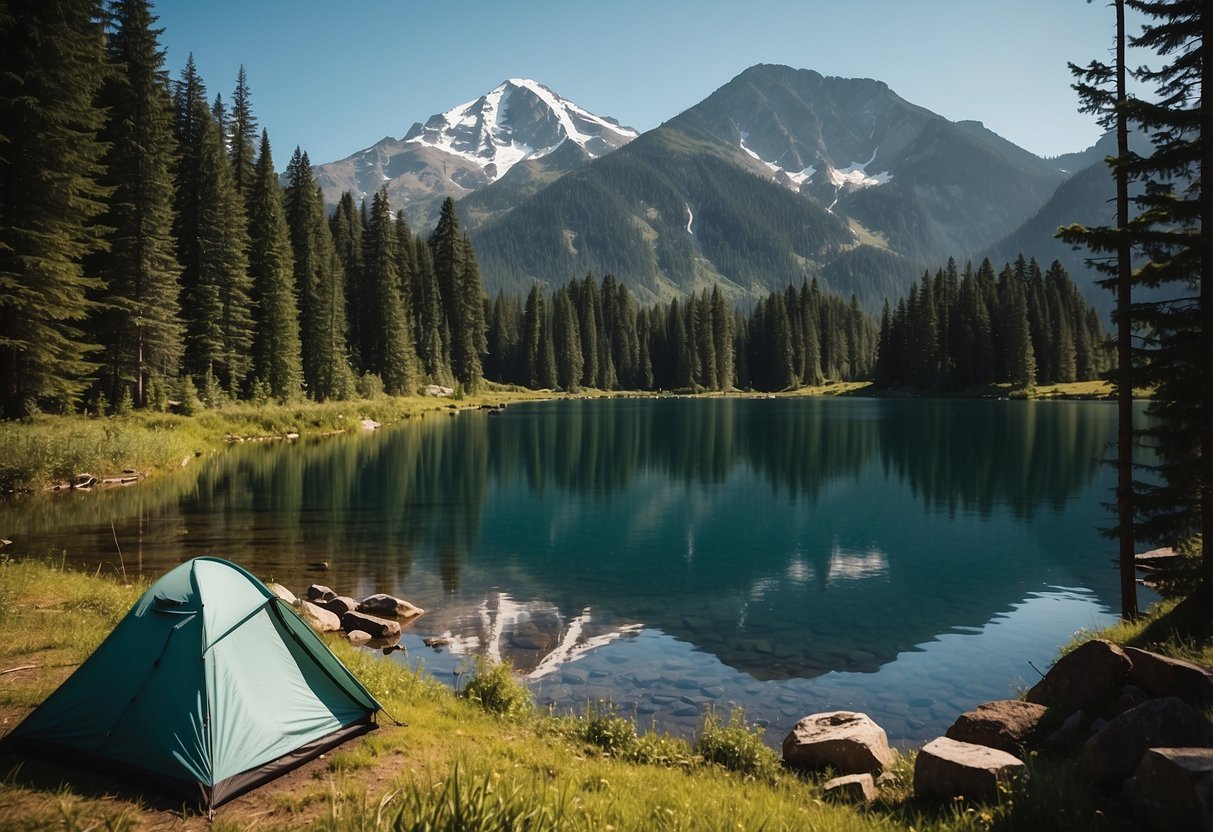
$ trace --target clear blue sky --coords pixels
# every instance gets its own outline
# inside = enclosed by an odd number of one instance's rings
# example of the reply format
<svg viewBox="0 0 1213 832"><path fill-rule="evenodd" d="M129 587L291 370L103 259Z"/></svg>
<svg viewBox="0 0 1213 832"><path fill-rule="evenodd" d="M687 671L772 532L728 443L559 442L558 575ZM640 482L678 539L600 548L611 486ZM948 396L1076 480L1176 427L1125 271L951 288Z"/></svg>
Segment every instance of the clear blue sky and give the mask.
<svg viewBox="0 0 1213 832"><path fill-rule="evenodd" d="M1101 133L1091 117L1079 114L1066 63L1108 59L1112 38L1113 12L1100 0L743 0L730 3L713 0L517 0L513 2L382 0L291 0L161 0L156 5L170 72L175 79L191 51L212 97L219 92L228 101L241 63L247 70L255 116L269 132L279 169L297 144L317 163L340 159L387 136L401 137L414 122L478 96L510 77L532 77L581 106L644 131L691 107L751 64L779 63L832 75L881 79L902 97L953 120L973 119L1037 154L1051 156L1088 147Z"/></svg>

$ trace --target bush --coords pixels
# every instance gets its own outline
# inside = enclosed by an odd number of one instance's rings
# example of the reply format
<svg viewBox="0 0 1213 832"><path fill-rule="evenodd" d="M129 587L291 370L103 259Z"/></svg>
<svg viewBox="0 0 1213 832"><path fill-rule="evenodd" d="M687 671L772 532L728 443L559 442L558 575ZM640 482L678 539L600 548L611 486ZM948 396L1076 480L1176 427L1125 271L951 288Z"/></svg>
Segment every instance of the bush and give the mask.
<svg viewBox="0 0 1213 832"><path fill-rule="evenodd" d="M529 711L532 706L532 697L530 691L515 678L511 666L505 663L493 663L483 657L477 657L472 665L473 676L459 692L460 696L479 705L485 711L506 716L515 716Z"/></svg>
<svg viewBox="0 0 1213 832"><path fill-rule="evenodd" d="M384 391L384 385L381 377L377 373L365 372L357 381L355 386L359 397L370 399L377 398L383 395Z"/></svg>
<svg viewBox="0 0 1213 832"><path fill-rule="evenodd" d="M708 713L699 736L694 745L694 751L706 761L757 779L772 781L780 769L780 760L775 751L766 745L763 739L764 729L758 726L750 727L745 720L744 708L733 709L726 726L714 711Z"/></svg>

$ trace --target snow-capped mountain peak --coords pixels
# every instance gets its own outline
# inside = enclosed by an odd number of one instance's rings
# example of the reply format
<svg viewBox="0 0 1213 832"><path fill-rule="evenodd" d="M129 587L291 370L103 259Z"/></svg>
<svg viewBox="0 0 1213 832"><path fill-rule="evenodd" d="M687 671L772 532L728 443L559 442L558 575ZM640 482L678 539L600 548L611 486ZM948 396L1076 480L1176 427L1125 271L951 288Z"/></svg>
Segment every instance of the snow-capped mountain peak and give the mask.
<svg viewBox="0 0 1213 832"><path fill-rule="evenodd" d="M544 157L566 141L575 142L593 159L625 144L637 136L637 132L612 119L598 116L561 97L546 86L530 79L508 79L483 96L431 117L425 124L415 124L403 141L433 147L478 165L490 180L497 180L518 162Z"/></svg>

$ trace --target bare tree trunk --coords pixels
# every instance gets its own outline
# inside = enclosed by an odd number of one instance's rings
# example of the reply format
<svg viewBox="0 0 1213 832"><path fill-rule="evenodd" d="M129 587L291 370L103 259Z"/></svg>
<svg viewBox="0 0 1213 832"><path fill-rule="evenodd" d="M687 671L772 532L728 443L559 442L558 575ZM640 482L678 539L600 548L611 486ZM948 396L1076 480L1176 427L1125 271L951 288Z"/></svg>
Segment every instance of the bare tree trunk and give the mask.
<svg viewBox="0 0 1213 832"><path fill-rule="evenodd" d="M1200 246L1200 326L1202 390L1201 466L1200 491L1202 546L1201 585L1207 594L1213 591L1213 555L1209 548L1213 535L1213 235L1213 190L1205 188L1213 176L1213 112L1208 97L1213 85L1213 65L1208 50L1213 28L1213 11L1206 2L1201 11L1201 45L1202 55L1199 121L1201 155L1200 160Z"/></svg>
<svg viewBox="0 0 1213 832"><path fill-rule="evenodd" d="M1117 154L1122 164L1115 169L1117 212L1117 227L1119 234L1116 314L1118 373L1117 395L1118 409L1117 499L1119 558L1122 618L1130 620L1138 616L1136 585L1133 495L1133 379L1131 295L1131 253L1126 231L1129 222L1128 199L1128 176L1123 164L1129 153L1127 120L1124 110L1126 92L1124 0L1116 0L1116 83L1117 111L1116 116Z"/></svg>

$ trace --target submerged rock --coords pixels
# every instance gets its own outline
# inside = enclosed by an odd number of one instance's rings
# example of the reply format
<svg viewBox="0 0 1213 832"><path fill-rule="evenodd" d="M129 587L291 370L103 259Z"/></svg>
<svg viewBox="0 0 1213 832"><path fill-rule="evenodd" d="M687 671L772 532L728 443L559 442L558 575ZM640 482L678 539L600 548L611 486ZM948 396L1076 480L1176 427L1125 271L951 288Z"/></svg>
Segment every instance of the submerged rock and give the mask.
<svg viewBox="0 0 1213 832"><path fill-rule="evenodd" d="M398 637L401 631L400 625L398 621L381 618L355 611L349 611L341 616L341 627L349 632L358 631L367 632L372 638L383 638Z"/></svg>
<svg viewBox="0 0 1213 832"><path fill-rule="evenodd" d="M379 593L364 598L357 606L358 611L375 615L388 615L403 619L410 619L421 615L426 611L405 600L383 593Z"/></svg>

